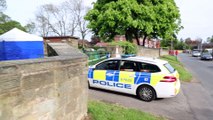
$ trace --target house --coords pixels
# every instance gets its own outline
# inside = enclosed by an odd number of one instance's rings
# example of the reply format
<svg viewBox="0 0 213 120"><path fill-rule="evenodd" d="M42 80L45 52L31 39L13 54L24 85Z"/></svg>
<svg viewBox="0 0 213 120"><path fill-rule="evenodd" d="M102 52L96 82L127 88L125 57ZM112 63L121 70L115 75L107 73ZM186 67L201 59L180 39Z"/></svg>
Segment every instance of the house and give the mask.
<svg viewBox="0 0 213 120"><path fill-rule="evenodd" d="M156 39L146 39L145 41L145 45L144 46L148 48L160 48L160 40ZM114 38L115 41L126 41L125 35L116 35ZM143 39L141 38L139 38L140 45L142 46L143 42ZM136 39L133 39L133 43L137 44L137 43Z"/></svg>

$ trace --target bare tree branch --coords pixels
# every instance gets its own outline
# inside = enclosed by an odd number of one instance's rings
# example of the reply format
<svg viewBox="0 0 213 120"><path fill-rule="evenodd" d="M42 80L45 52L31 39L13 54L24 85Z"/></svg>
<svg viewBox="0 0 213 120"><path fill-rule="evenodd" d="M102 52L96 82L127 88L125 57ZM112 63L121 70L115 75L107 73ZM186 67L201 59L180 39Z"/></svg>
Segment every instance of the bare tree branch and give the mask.
<svg viewBox="0 0 213 120"><path fill-rule="evenodd" d="M59 5L47 4L41 6L38 10L36 14L36 20L37 25L36 25L40 30L43 36L54 35L60 36L64 36L69 35L74 36L76 32L80 33L82 39L85 39L85 37L88 33L89 29L85 26L87 26L87 21L84 20L84 17L86 13L88 10L83 4L82 0L69 0L65 2L64 2Z"/></svg>

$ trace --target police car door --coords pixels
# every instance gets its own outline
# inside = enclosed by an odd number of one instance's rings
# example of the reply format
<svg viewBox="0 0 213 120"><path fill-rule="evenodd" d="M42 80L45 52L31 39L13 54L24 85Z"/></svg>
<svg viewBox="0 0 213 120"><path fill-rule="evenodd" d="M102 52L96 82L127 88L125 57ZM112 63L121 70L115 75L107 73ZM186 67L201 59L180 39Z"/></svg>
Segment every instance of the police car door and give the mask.
<svg viewBox="0 0 213 120"><path fill-rule="evenodd" d="M136 94L136 90L139 85L144 84L148 84L150 83L150 79L151 75L149 72L145 71L140 71L141 69L141 64L143 63L139 62L131 61L126 61L124 60L120 62L120 67L119 82L123 84L124 84L124 88L123 92L132 94Z"/></svg>
<svg viewBox="0 0 213 120"><path fill-rule="evenodd" d="M135 85L135 80L138 76L139 74L136 73L140 70L139 69L138 62L123 60L120 63L120 70L119 79L119 83L123 84L123 88L124 88L121 92L129 93L134 94L135 87L134 83Z"/></svg>
<svg viewBox="0 0 213 120"><path fill-rule="evenodd" d="M116 90L117 85L116 82L118 82L119 70L118 72L119 66L119 62L121 61L117 60L109 60L104 62L103 62L97 65L96 66L93 72L93 79L91 79L90 84L91 87L104 88L102 89Z"/></svg>

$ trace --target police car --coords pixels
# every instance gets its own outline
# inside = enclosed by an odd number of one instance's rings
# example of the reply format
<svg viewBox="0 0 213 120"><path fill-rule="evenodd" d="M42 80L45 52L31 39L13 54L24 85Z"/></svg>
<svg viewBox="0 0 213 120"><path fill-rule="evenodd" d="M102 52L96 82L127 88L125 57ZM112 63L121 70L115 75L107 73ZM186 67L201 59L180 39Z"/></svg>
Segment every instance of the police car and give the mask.
<svg viewBox="0 0 213 120"><path fill-rule="evenodd" d="M136 56L137 57L119 58L111 58L98 63L96 65L92 66L89 67L88 75L89 87L93 87L98 88L115 91L125 93L136 95L142 100L148 102L153 100L156 98L165 98L172 97L176 96L179 93L180 89L179 73L166 61L160 59L140 57Z"/></svg>

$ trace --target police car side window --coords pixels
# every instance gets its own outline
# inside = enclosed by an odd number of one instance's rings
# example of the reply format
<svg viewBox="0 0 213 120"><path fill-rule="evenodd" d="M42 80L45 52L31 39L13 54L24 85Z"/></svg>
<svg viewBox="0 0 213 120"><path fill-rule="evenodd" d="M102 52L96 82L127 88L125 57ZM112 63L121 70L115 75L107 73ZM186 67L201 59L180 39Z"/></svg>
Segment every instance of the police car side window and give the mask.
<svg viewBox="0 0 213 120"><path fill-rule="evenodd" d="M160 72L161 71L159 67L155 65L147 63L140 63L140 72L147 72L151 73Z"/></svg>
<svg viewBox="0 0 213 120"><path fill-rule="evenodd" d="M119 64L119 61L117 60L109 60L111 61L106 61L97 65L95 69L98 70L118 70L119 66L118 68Z"/></svg>
<svg viewBox="0 0 213 120"><path fill-rule="evenodd" d="M120 67L120 71L124 71L133 72L138 72L139 70L138 63L137 62L129 61L121 61Z"/></svg>

